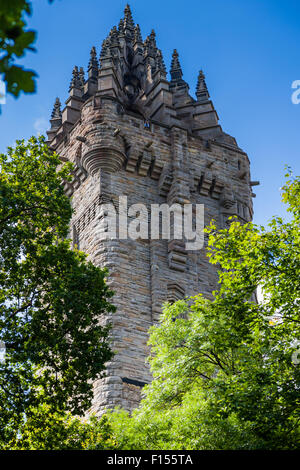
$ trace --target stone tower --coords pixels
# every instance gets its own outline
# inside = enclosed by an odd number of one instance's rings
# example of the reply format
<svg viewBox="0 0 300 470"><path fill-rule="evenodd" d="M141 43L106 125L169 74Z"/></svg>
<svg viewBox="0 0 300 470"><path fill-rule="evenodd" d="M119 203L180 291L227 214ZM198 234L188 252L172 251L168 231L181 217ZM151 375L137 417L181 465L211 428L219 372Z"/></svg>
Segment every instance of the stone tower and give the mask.
<svg viewBox="0 0 300 470"><path fill-rule="evenodd" d="M87 253L95 265L108 268L110 286L115 291L114 302L118 311L111 317L113 346L116 355L107 368L107 377L96 382L93 411L100 414L104 408L119 405L130 410L138 403L142 386L152 380L145 360L148 354L147 343L149 326L158 321L162 303L200 293L210 296L217 283L217 269L209 264L204 250L187 251L183 240L131 239L109 239L105 235L106 204L113 204L118 213L119 196L128 196L128 205L144 203L148 208L152 204L204 204L205 224L214 218L222 228L226 225L228 216L236 214L243 222L252 219L252 195L248 156L238 146L234 138L223 132L218 120L218 116L210 97L203 72L199 72L195 98L189 94L189 85L185 82L177 50L173 52L169 80L161 51L157 46L154 30L143 41L139 25L134 23L128 4L118 27L114 26L103 42L99 60L94 46L91 50L87 73L82 68L74 67L67 100L63 112L58 98L55 103L50 122L48 137L50 147L58 152L63 161L72 161L75 166L73 181L65 183L65 190L71 199L74 210L71 231L74 244Z"/></svg>

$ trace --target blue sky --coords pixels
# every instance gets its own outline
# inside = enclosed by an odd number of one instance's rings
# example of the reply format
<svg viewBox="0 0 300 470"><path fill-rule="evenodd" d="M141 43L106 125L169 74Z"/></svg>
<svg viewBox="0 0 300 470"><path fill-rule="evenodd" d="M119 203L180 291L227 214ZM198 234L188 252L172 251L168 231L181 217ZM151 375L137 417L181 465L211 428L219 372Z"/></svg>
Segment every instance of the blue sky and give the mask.
<svg viewBox="0 0 300 470"><path fill-rule="evenodd" d="M259 180L261 185L253 189L258 196L254 199L255 222L265 224L272 215L285 215L285 209L281 202L280 189L284 181L285 165L291 165L295 174L300 175L300 148L299 144L300 126L300 105L291 104L292 82L300 79L299 47L300 41L300 2L295 0L181 0L131 0L130 4L135 22L139 23L144 37L154 28L156 32L158 45L162 49L168 70L173 49L177 47L184 74L184 78L190 85L190 92L194 94L198 70L203 67L210 94L220 118L220 122L224 130L236 137L238 143L248 154L251 161L252 180ZM64 102L67 98L73 65L87 66L91 46L95 45L99 54L102 41L112 27L118 24L126 2L118 0L55 0L51 6L46 0L33 0L33 13L28 25L38 31L37 52L28 54L23 60L25 67L34 69L39 74L36 95L22 95L18 100L8 97L0 118L0 151L2 152L18 138L25 138L47 129L49 117L56 95Z"/></svg>

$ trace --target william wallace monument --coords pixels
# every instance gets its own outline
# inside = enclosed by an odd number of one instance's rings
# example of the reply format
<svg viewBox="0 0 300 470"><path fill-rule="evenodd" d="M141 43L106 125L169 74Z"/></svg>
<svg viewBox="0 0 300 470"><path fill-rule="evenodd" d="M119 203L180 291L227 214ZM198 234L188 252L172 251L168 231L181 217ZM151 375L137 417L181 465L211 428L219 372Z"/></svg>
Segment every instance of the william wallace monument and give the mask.
<svg viewBox="0 0 300 470"><path fill-rule="evenodd" d="M117 405L130 410L139 404L141 388L152 379L146 361L149 351L147 345L149 327L158 321L162 304L200 293L209 298L217 285L217 268L209 264L204 249L188 251L183 240L170 239L123 239L119 237L111 239L105 236L106 204L113 204L118 214L119 196L126 196L128 205L143 204L148 208L152 204L204 204L205 224L214 218L220 227L226 227L228 216L235 215L242 221L251 221L253 213L249 161L246 153L239 148L234 137L224 133L218 121L218 116L210 97L203 72L199 72L195 98L189 94L189 85L184 81L177 51L173 51L170 74L168 78L161 50L157 47L155 31L142 40L139 24L134 23L130 8L127 4L124 17L103 42L99 61L95 47L92 47L87 72L82 68L74 67L67 100L61 112L59 98L55 103L50 122L52 126L48 132L49 147L58 153L63 161L72 161L75 166L73 181L65 184L66 194L70 197L74 211L70 232L75 246L85 252L96 266L109 268L108 282L115 293L113 301L118 311L111 316L112 327L112 347L116 354L107 367L107 376L95 383L93 411L98 414Z"/></svg>

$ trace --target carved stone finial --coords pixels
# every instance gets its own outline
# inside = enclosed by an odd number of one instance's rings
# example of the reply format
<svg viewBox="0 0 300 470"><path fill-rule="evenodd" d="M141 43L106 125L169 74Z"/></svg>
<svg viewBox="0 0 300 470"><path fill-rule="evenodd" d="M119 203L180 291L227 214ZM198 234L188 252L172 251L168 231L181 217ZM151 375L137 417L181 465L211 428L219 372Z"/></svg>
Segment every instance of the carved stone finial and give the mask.
<svg viewBox="0 0 300 470"><path fill-rule="evenodd" d="M84 68L82 67L80 67L79 72L79 78L80 80L81 86L83 89L85 82L85 75Z"/></svg>
<svg viewBox="0 0 300 470"><path fill-rule="evenodd" d="M61 103L59 98L57 97L54 104L53 110L51 116L52 119L60 119L62 115L61 108Z"/></svg>
<svg viewBox="0 0 300 470"><path fill-rule="evenodd" d="M106 39L104 39L102 43L102 46L100 54L100 61L104 59L104 58L108 56L108 51L109 53L108 46L108 40Z"/></svg>
<svg viewBox="0 0 300 470"><path fill-rule="evenodd" d="M123 33L124 31L124 20L122 19L121 18L119 24L118 29L119 33Z"/></svg>
<svg viewBox="0 0 300 470"><path fill-rule="evenodd" d="M91 49L90 54L90 58L88 66L88 77L91 78L97 78L98 74L98 70L99 66L97 58L96 48L93 46Z"/></svg>
<svg viewBox="0 0 300 470"><path fill-rule="evenodd" d="M91 49L90 54L90 58L88 66L89 70L91 68L98 68L98 66L97 55L95 46L94 45Z"/></svg>
<svg viewBox="0 0 300 470"><path fill-rule="evenodd" d="M110 46L112 47L119 46L119 33L115 25L111 30L110 33L109 37L110 39Z"/></svg>
<svg viewBox="0 0 300 470"><path fill-rule="evenodd" d="M70 92L72 88L81 88L81 82L78 69L78 66L74 66L72 73L72 78L70 84L69 90Z"/></svg>
<svg viewBox="0 0 300 470"><path fill-rule="evenodd" d="M200 70L198 77L197 85L196 88L196 92L197 100L200 101L204 101L208 100L210 95L209 94L205 80L205 76L202 70Z"/></svg>
<svg viewBox="0 0 300 470"><path fill-rule="evenodd" d="M145 49L144 54L145 52L145 57L149 56L154 58L155 59L157 54L156 35L153 29L150 34L145 40L144 45Z"/></svg>
<svg viewBox="0 0 300 470"><path fill-rule="evenodd" d="M157 69L165 76L166 76L166 69L162 53L160 49L157 49L157 53L156 58Z"/></svg>
<svg viewBox="0 0 300 470"><path fill-rule="evenodd" d="M135 27L134 32L134 43L138 43L137 42L141 43L143 42L141 34L141 32L139 24L138 23Z"/></svg>
<svg viewBox="0 0 300 470"><path fill-rule="evenodd" d="M183 73L181 67L179 60L179 55L176 49L174 49L174 51L172 55L171 67L170 72L172 82L173 81L178 81L178 82L182 80Z"/></svg>
<svg viewBox="0 0 300 470"><path fill-rule="evenodd" d="M151 36L149 36L152 41L155 41L156 37L156 33L155 33L154 29L152 29L150 35Z"/></svg>
<svg viewBox="0 0 300 470"><path fill-rule="evenodd" d="M51 114L51 117L50 121L51 127L50 131L48 131L48 136L51 141L51 134L53 138L53 136L57 129L61 126L62 122L61 102L60 101L58 97L57 97L54 104L53 110Z"/></svg>
<svg viewBox="0 0 300 470"><path fill-rule="evenodd" d="M124 30L128 29L133 31L134 27L134 22L132 16L131 10L129 5L128 3L125 7L124 12Z"/></svg>

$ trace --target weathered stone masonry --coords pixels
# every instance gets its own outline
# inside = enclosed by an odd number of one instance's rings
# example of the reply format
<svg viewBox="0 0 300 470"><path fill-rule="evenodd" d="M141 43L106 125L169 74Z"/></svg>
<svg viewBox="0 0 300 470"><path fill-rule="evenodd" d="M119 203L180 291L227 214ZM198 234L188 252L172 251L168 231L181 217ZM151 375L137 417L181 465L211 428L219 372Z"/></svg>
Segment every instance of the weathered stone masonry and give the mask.
<svg viewBox="0 0 300 470"><path fill-rule="evenodd" d="M154 30L143 42L139 26L134 24L129 6L126 6L124 17L103 42L99 63L93 46L86 76L83 68L74 68L66 105L61 113L59 99L55 102L48 134L50 147L58 152L63 161L68 160L75 164L73 182L65 184L66 193L70 196L75 213L72 222L73 242L86 252L95 265L108 267L111 287L116 292L114 300L118 312L111 317L113 325L113 347L117 355L108 365L106 378L96 383L93 411L100 413L104 408L119 405L130 410L138 403L141 387L152 379L144 359L148 356L147 341L149 327L158 320L163 302L176 300L200 292L207 296L216 288L217 278L216 268L208 263L204 250L187 252L183 242L178 240L106 240L102 219L106 217L105 203L113 203L118 209L118 196L127 195L129 205L136 203L152 204L195 203L205 204L205 222L215 219L221 227L225 227L229 215L235 214L242 220L247 221L252 219L252 186L257 183L250 181L249 161L247 155L238 146L234 138L223 132L207 88L203 71L199 73L195 99L189 95L189 85L184 81L177 51L173 52L170 74L168 81L162 54L157 45Z"/></svg>

